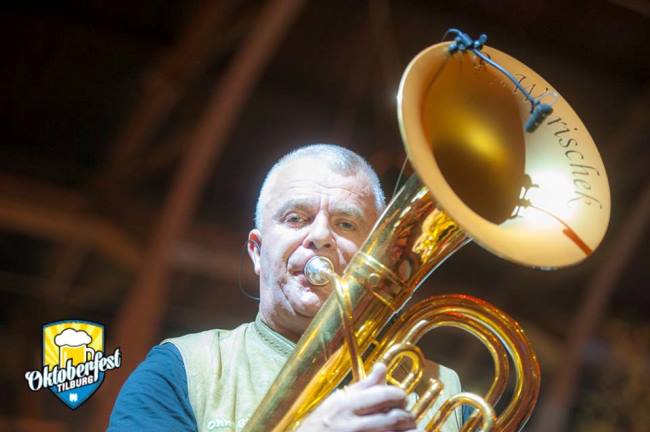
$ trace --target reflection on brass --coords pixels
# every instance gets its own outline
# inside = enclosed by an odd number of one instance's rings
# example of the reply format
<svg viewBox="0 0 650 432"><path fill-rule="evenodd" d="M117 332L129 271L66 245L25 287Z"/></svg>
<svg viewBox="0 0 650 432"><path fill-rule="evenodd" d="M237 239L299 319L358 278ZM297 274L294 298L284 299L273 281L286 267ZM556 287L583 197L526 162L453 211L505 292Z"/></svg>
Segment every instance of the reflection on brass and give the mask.
<svg viewBox="0 0 650 432"><path fill-rule="evenodd" d="M431 259L434 254L441 254L446 255L445 244L455 244L454 240L458 237L464 238L462 231L457 229L455 222L445 213L436 208L424 220L422 226L422 234L413 244L413 252L419 255L423 261L427 261Z"/></svg>
<svg viewBox="0 0 650 432"><path fill-rule="evenodd" d="M498 50L485 46L482 51L508 69L535 98L544 93L556 96L553 111L533 133L524 132L523 125L531 107L511 83L470 53L448 54L448 42L424 49L410 64L403 75L398 96L398 119L406 150L416 172L393 199L342 275L336 275L326 266L317 266L315 277L333 282L336 294L330 297L313 321L244 430L258 432L291 430L352 373L356 380L378 360L387 364L389 381L406 389L424 388L412 410L425 430L437 430L454 409L466 403L477 408L467 427L508 431L519 430L527 422L538 397L540 374L536 357L522 329L514 320L490 304L468 296L444 295L426 299L395 317L426 277L449 256L471 240L502 257L527 266L549 269L575 264L590 254L601 242L609 220L610 198L606 174L595 144L577 115L553 87L528 67ZM447 400L425 425L425 416L439 395L443 385L434 379L421 386L423 357L416 343L427 331L447 325L467 331L482 342L493 358L495 375L485 396L462 393ZM503 393L512 370L514 385L513 397L497 415L493 408ZM397 365L411 365L405 377L398 378L394 375Z"/></svg>

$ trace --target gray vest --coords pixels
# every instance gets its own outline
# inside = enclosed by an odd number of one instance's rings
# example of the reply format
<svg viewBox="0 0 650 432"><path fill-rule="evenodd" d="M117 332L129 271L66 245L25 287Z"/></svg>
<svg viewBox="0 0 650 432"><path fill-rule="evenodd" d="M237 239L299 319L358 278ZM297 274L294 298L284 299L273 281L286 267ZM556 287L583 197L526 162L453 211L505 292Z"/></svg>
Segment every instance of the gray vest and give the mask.
<svg viewBox="0 0 650 432"><path fill-rule="evenodd" d="M238 431L242 429L265 394L295 347L293 343L268 327L258 316L255 322L244 324L233 330L220 330L216 329L165 340L174 344L180 351L187 375L189 400L195 416L199 431ZM452 395L460 392L460 383L454 371L431 362L426 362L425 375L441 379L445 385L443 394L436 406ZM459 430L461 423L460 410L456 410L443 429L444 432L454 432ZM415 393L410 399L410 403L414 402Z"/></svg>
<svg viewBox="0 0 650 432"><path fill-rule="evenodd" d="M270 329L258 317L255 322L244 324L231 331L223 330L211 330L166 340L172 343L179 349L186 369L189 399L200 431L240 431L269 388L292 351L295 345L287 339Z"/></svg>

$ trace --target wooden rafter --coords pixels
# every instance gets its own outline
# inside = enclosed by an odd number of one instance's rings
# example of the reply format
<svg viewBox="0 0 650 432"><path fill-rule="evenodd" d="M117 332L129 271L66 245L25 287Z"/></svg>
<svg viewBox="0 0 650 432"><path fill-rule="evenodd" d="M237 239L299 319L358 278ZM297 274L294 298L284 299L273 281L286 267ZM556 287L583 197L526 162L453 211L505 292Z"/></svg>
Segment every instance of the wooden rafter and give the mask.
<svg viewBox="0 0 650 432"><path fill-rule="evenodd" d="M541 407L536 427L536 431L554 431L561 432L567 429L569 416L572 411L578 378L586 346L597 324L601 319L607 308L607 303L633 254L643 239L650 217L650 182L644 190L620 229L617 239L609 250L608 258L595 274L590 285L586 289L582 303L579 308L563 352L565 353L562 364L552 382L551 389Z"/></svg>
<svg viewBox="0 0 650 432"><path fill-rule="evenodd" d="M62 208L21 199L11 198L0 195L0 227L7 229L31 234L69 244L81 244L94 247L120 264L132 269L141 259L141 248L131 238L105 218L95 216L91 216L79 211L72 211Z"/></svg>
<svg viewBox="0 0 650 432"><path fill-rule="evenodd" d="M209 1L199 3L195 12L176 43L163 53L144 78L140 96L131 114L111 146L107 161L97 180L101 183L112 184L133 166L133 161L140 159L143 150L167 119L172 110L184 95L187 87L208 65L224 34L222 30L224 22L228 19L235 5L236 1Z"/></svg>
<svg viewBox="0 0 650 432"><path fill-rule="evenodd" d="M79 251L94 251L126 269L134 270L143 262L144 250L143 244L110 219L87 210L91 200L84 195L48 184L0 173L0 230L17 232L29 236L51 241L61 246L53 260L48 272L57 279L70 280L76 272L70 266L76 266L85 253ZM247 274L240 275L238 269L241 258L239 250L245 239L245 233L238 234L227 231L217 226L209 226L194 223L173 251L171 265L172 269L181 272L200 275L220 282L237 282L241 277L244 283L253 285L254 279ZM60 289L62 283L53 280L45 282ZM148 220L154 219L149 212L145 211L144 218Z"/></svg>
<svg viewBox="0 0 650 432"><path fill-rule="evenodd" d="M608 255L604 265L600 267L587 287L583 298L569 332L564 349L565 355L561 366L552 380L551 389L541 401L535 431L563 432L567 428L569 417L573 406L585 348L597 325L602 319L607 309L607 302L614 291L633 253L637 249L647 227L650 216L650 183L647 183L618 229L616 238L608 250ZM644 136L647 125L643 120L648 111L647 103L650 99L650 89L645 88L637 99L630 103L626 111L625 121L616 128L603 148L614 149L611 155L613 164L622 165L623 151L634 143L638 137Z"/></svg>
<svg viewBox="0 0 650 432"><path fill-rule="evenodd" d="M96 409L89 430L97 430L105 428L116 396L123 382L155 340L167 301L168 290L166 278L173 251L188 225L209 172L224 147L228 135L261 73L302 6L303 0L271 0L265 6L256 25L223 75L217 83L203 116L199 120L196 130L191 139L157 223L145 258L132 290L117 317L113 340L120 345L126 354L123 366L115 372L94 401Z"/></svg>

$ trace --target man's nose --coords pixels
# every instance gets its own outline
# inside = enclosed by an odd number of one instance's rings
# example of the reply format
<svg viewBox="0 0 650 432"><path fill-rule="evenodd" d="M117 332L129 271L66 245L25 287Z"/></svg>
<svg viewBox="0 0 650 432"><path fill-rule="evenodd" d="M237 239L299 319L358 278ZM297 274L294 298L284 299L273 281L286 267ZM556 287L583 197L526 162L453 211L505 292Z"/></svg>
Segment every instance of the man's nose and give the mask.
<svg viewBox="0 0 650 432"><path fill-rule="evenodd" d="M324 249L331 249L334 245L334 240L332 231L327 217L321 214L314 219L311 225L308 233L304 241L304 247L317 250Z"/></svg>

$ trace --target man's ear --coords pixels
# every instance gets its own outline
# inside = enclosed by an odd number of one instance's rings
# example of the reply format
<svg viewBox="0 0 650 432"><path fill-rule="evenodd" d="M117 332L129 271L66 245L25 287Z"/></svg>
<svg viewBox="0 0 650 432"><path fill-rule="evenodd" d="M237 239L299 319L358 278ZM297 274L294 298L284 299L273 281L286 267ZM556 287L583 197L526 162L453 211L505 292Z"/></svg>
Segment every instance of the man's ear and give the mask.
<svg viewBox="0 0 650 432"><path fill-rule="evenodd" d="M260 264L261 234L258 229L254 229L249 232L247 244L247 251L250 258L253 264L255 273L259 276L260 274Z"/></svg>

